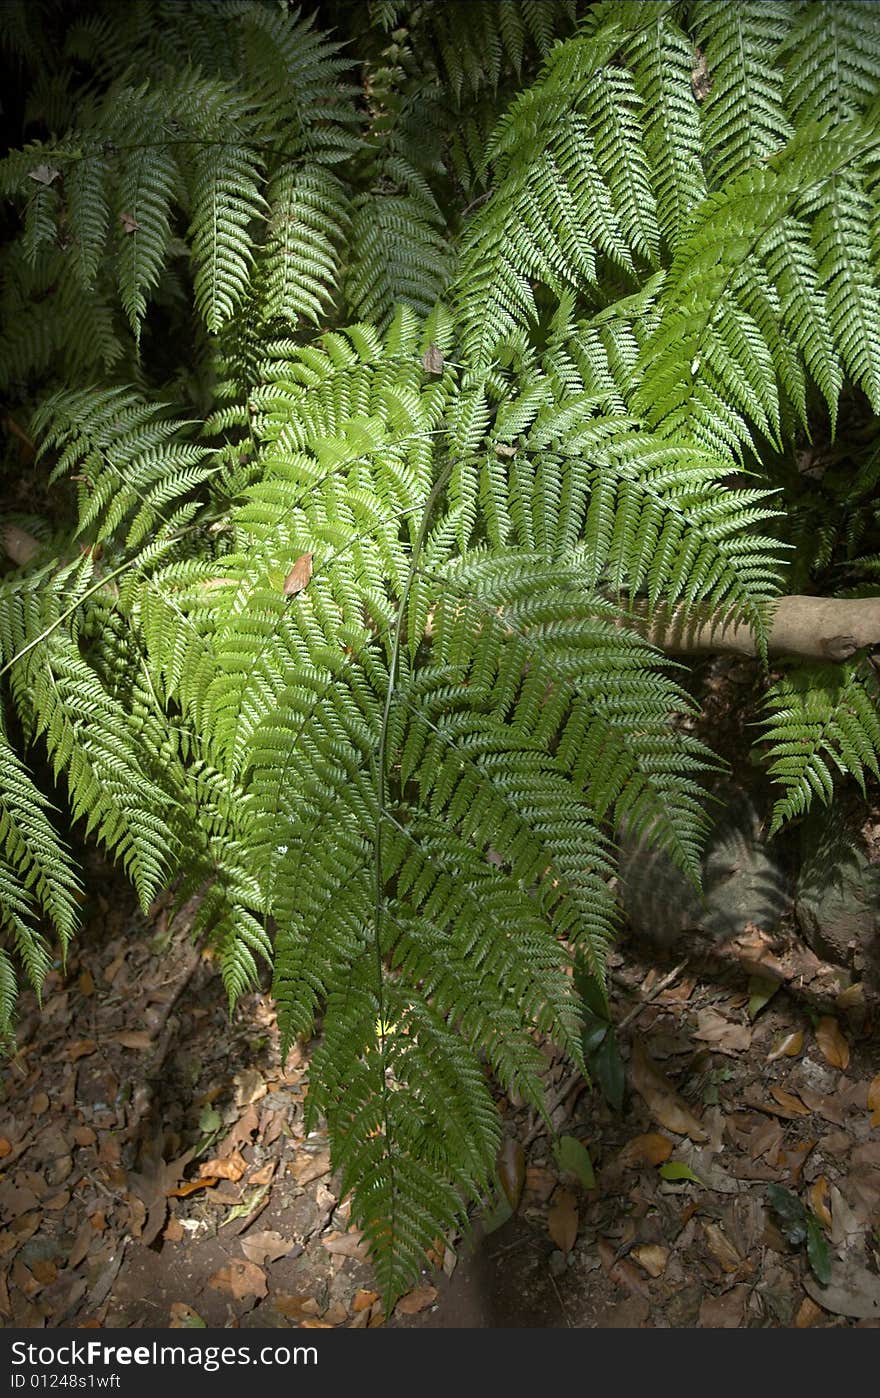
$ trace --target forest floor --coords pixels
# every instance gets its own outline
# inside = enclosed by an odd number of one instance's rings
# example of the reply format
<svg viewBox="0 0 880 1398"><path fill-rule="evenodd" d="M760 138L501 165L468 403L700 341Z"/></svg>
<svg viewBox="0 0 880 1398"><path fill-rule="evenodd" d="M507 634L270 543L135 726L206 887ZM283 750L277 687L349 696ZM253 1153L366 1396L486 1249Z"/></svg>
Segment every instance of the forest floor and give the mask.
<svg viewBox="0 0 880 1398"><path fill-rule="evenodd" d="M506 1176L518 1206L503 1224L504 1207L434 1259L418 1286L384 1318L362 1239L349 1225L322 1131L304 1135L302 1108L309 1048L297 1049L282 1068L271 998L249 994L229 1019L215 965L191 947L186 909L170 927L164 906L144 919L109 870L92 869L107 882L87 908L85 933L46 987L42 1014L25 995L16 1057L5 1066L0 1115L0 1315L5 1326L28 1327L557 1327L811 1327L880 1324L880 1058L876 1015L863 993L784 932L771 940L752 927L722 958L697 951L678 965L634 944L621 944L612 961L611 1004L628 1083L623 1108L616 1112L547 1045L547 1086L554 1128L587 1146L595 1180L577 1150L573 1175L558 1166L545 1127L524 1108L503 1100ZM810 1218L810 1254L802 1234Z"/></svg>

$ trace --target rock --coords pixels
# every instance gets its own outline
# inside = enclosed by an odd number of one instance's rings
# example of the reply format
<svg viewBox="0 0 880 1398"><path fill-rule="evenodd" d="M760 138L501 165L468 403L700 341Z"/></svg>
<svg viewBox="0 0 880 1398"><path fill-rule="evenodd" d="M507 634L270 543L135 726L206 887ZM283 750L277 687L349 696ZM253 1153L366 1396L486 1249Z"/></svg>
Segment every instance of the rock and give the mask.
<svg viewBox="0 0 880 1398"><path fill-rule="evenodd" d="M799 929L810 947L819 955L840 965L851 967L868 981L877 984L880 979L880 865L870 863L854 831L832 811L803 823L803 856L795 903L795 914Z"/></svg>
<svg viewBox="0 0 880 1398"><path fill-rule="evenodd" d="M763 837L760 817L751 800L739 789L719 791L721 804L712 803L709 808L716 822L708 841L703 863L703 895L702 899L665 850L652 847L648 836L637 842L622 833L619 874L624 910L633 932L665 946L688 933L697 932L713 942L723 942L741 934L750 921L768 931L773 930L791 904L790 882L779 854Z"/></svg>

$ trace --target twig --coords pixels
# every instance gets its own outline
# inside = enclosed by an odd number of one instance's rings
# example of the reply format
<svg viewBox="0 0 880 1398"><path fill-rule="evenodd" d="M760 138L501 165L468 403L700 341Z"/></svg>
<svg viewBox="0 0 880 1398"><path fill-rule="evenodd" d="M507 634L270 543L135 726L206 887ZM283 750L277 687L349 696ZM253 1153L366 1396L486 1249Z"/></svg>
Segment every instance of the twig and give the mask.
<svg viewBox="0 0 880 1398"><path fill-rule="evenodd" d="M566 1324L567 1328L574 1328L565 1305L562 1295L559 1289L552 1271L547 1270L549 1276L561 1308Z"/></svg>
<svg viewBox="0 0 880 1398"><path fill-rule="evenodd" d="M650 992L641 999L616 1026L616 1030L619 1034L623 1030L665 989L672 983L688 964L687 958L676 966L652 988Z"/></svg>

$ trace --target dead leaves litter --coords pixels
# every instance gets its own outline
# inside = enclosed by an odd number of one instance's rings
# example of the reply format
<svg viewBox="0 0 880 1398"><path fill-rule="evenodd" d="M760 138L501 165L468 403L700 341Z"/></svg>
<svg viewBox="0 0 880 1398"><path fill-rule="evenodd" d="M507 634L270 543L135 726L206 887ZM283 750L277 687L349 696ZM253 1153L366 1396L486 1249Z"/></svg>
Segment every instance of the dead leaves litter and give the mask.
<svg viewBox="0 0 880 1398"><path fill-rule="evenodd" d="M844 1071L849 1067L850 1058L849 1044L840 1029L837 1020L829 1016L821 1018L816 1028L816 1041L826 1060L834 1067Z"/></svg>
<svg viewBox="0 0 880 1398"><path fill-rule="evenodd" d="M678 1134L687 1136L696 1141L707 1141L708 1135L697 1117L680 1097L673 1086L652 1060L640 1039L634 1039L630 1069L633 1085L643 1099L650 1113L660 1125Z"/></svg>

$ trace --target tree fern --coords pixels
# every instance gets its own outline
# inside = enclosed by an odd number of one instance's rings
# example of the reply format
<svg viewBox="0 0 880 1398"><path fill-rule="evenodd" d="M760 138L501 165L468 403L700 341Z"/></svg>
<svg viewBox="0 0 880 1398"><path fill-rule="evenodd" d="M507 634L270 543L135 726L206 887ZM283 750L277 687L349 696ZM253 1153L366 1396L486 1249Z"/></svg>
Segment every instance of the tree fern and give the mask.
<svg viewBox="0 0 880 1398"><path fill-rule="evenodd" d="M55 802L128 870L143 905L174 881L178 900L197 900L194 934L212 941L231 1005L271 961L283 1045L315 1032L309 1111L327 1116L333 1153L390 1303L492 1182L499 1135L491 1075L542 1111L540 1035L549 1036L583 1068L574 959L601 980L616 925L614 840L622 829L659 844L698 883L711 754L689 734L695 704L644 633L671 613L686 623L746 623L763 655L790 551L811 584L873 585L872 429L849 492L851 523L814 525L824 498L805 483L805 443L878 409L878 35L869 5L512 3L409 7L392 0L336 9L342 32L259 0L187 6L147 0L74 14L43 6L49 43L25 6L4 6L0 36L11 55L43 72L31 108L66 113L0 162L0 188L9 202L0 365L16 450L40 450L33 474L56 507L19 500L11 519L36 537L27 562L11 557L0 579L0 671L7 717L0 740L0 1034L10 1037L17 973L39 988L57 935L63 951L75 929L78 886ZM877 776L876 681L862 658L835 669L788 666L769 690L760 748L781 788L773 830L831 796L837 775ZM39 789L46 758L59 790Z"/></svg>

